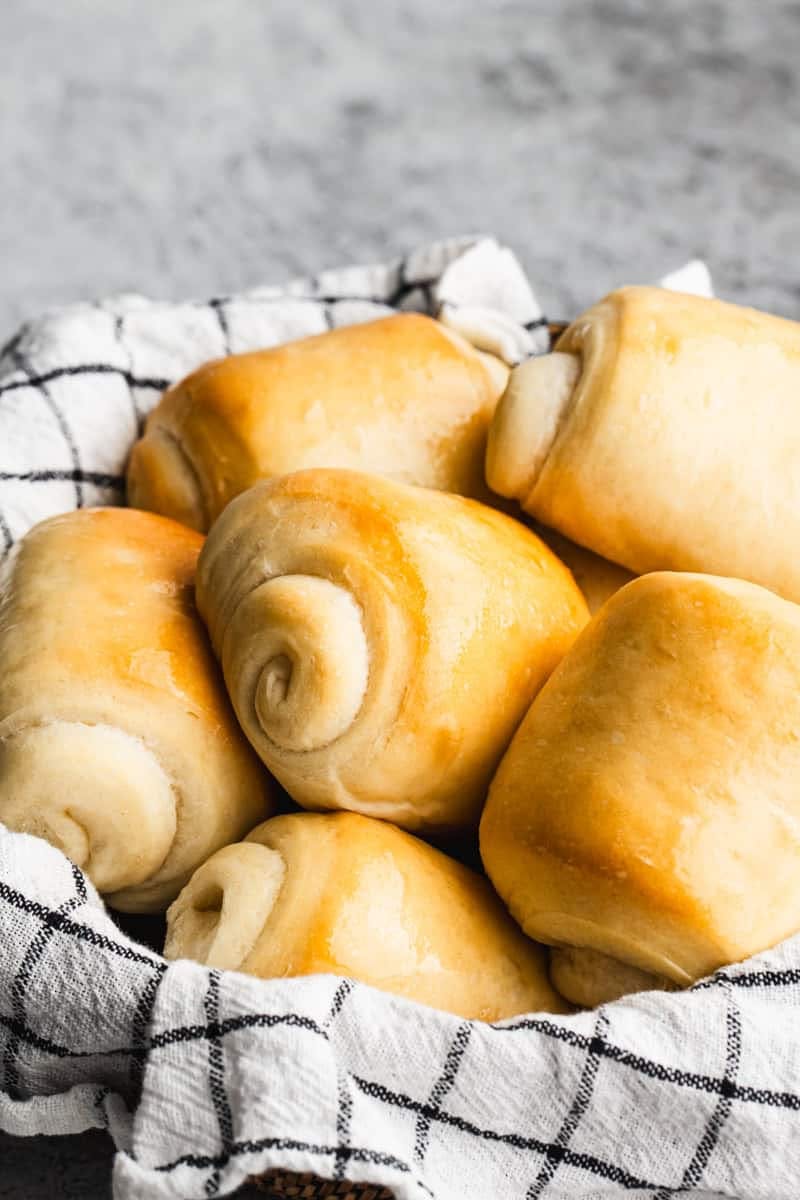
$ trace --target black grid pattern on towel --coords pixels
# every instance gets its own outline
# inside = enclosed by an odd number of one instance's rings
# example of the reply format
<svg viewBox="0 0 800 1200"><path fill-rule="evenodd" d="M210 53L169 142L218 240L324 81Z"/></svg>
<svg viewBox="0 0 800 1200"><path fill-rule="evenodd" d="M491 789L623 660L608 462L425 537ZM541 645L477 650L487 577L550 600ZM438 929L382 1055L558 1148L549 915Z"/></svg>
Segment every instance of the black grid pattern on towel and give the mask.
<svg viewBox="0 0 800 1200"><path fill-rule="evenodd" d="M2 1050L2 1071L0 1075L0 1094L21 1102L35 1094L28 1082L30 1050L37 1050L42 1062L70 1060L81 1066L81 1078L92 1064L102 1078L112 1063L120 1092L129 1105L137 1103L146 1052L146 1034L158 985L166 970L166 963L151 954L144 953L116 936L109 920L109 932L101 932L80 918L81 910L90 903L86 879L79 869L65 860L71 883L64 900L53 908L0 880L0 926L4 925L2 911L4 907L28 918L24 955L14 974L3 974L3 993L10 997L11 1017L0 1016L0 1046ZM93 947L97 972L113 972L115 958L144 969L142 986L135 1004L124 1045L105 1046L103 1032L97 1029L79 1045L67 1048L41 1031L41 1012L28 1013L28 1002L37 974L45 969L46 955L59 940L62 953L71 943ZM93 1102L102 1124L106 1123L104 1102L111 1089L101 1085ZM19 947L24 943L18 937L15 944ZM57 1008L54 1019L62 1019Z"/></svg>
<svg viewBox="0 0 800 1200"><path fill-rule="evenodd" d="M601 1008L597 1014L594 1034L588 1046L579 1082L571 1105L555 1139L548 1148L544 1159L536 1178L526 1193L526 1200L538 1200L551 1182L559 1164L564 1158L571 1138L590 1103L600 1061L598 1050L608 1025L606 1014Z"/></svg>
<svg viewBox="0 0 800 1200"><path fill-rule="evenodd" d="M83 470L76 440L72 429L62 407L55 399L49 386L54 376L48 377L36 374L30 367L20 348L16 347L12 355L12 360L15 366L23 375L23 385L37 391L50 411L67 448L72 464L72 475L75 488L75 507L79 509L84 505L83 481L81 475Z"/></svg>
<svg viewBox="0 0 800 1200"><path fill-rule="evenodd" d="M43 923L38 926L35 934L31 939L9 989L12 1009L12 1017L15 1027L5 1044L2 1061L3 1073L3 1088L12 1099L23 1099L23 1093L17 1059L22 1041L17 1030L25 1027L25 997L33 975L44 956L48 943L55 933L55 925ZM87 899L85 880L81 872L73 867L74 893L58 907L58 914L66 916L76 911Z"/></svg>
<svg viewBox="0 0 800 1200"><path fill-rule="evenodd" d="M144 416L138 401L138 391L143 385L143 381L137 380L133 373L133 365L125 334L125 316L122 312L117 314L107 313L112 323L114 341L126 363L125 367L121 368L125 373L123 377L128 386L129 401L131 409L133 435L137 437L141 436L144 426ZM162 393L166 385L166 380L148 381L159 385L153 389Z"/></svg>
<svg viewBox="0 0 800 1200"><path fill-rule="evenodd" d="M454 1085L459 1067L469 1044L472 1027L469 1022L465 1022L458 1027L446 1057L442 1071L430 1093L425 1111L417 1114L415 1133L414 1156L418 1162L423 1163L427 1151L431 1122L441 1110L444 1100Z"/></svg>
<svg viewBox="0 0 800 1200"><path fill-rule="evenodd" d="M350 1121L352 1117L352 1100L348 1075L343 1070L337 1069L337 1096L338 1104L336 1124L337 1148L333 1171L333 1178L338 1181L344 1178L348 1158ZM328 1033L341 1012L354 986L352 980L344 979L336 988L328 1016L325 1023L324 1032Z"/></svg>
<svg viewBox="0 0 800 1200"><path fill-rule="evenodd" d="M223 1155L228 1155L234 1143L233 1114L226 1088L222 1038L216 1032L220 1015L220 977L218 971L213 970L208 973L208 985L204 1003L205 1016L208 1022L205 1040L208 1052L208 1084L213 1106L218 1122ZM220 1170L214 1167L206 1182L205 1192L208 1197L218 1195L220 1183Z"/></svg>

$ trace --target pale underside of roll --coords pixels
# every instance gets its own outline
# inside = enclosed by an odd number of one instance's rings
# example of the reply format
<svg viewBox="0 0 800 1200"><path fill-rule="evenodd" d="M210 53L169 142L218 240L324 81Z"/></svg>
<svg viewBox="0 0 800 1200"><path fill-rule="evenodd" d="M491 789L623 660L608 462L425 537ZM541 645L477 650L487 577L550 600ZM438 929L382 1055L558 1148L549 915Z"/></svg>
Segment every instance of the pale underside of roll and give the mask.
<svg viewBox="0 0 800 1200"><path fill-rule="evenodd" d="M537 537L517 522L475 502L348 471L320 470L297 473L256 487L231 503L210 533L198 567L197 596L242 727L262 759L298 803L308 808L344 808L387 819L412 830L451 830L476 824L492 773L527 705L588 619L587 607L569 572Z"/></svg>
<svg viewBox="0 0 800 1200"><path fill-rule="evenodd" d="M384 822L349 813L323 815L303 813L277 817L254 829L244 843L224 848L202 865L168 911L166 958L190 957L214 967L238 970L265 978L331 973L345 976L464 1017L492 1021L530 1011L560 1012L567 1008L548 983L545 951L524 936L509 917L484 879L426 844Z"/></svg>
<svg viewBox="0 0 800 1200"><path fill-rule="evenodd" d="M517 499L530 515L592 551L639 574L662 569L705 572L751 580L800 602L800 560L793 550L800 537L800 415L800 324L714 300L652 288L633 287L614 292L577 319L559 339L554 354L528 360L515 369L493 419L487 450L487 480L496 493Z"/></svg>
<svg viewBox="0 0 800 1200"><path fill-rule="evenodd" d="M631 994L655 990L675 991L677 985L663 977L645 971L586 947L559 946L550 948L550 979L556 991L571 1003L586 1008L593 1008Z"/></svg>
<svg viewBox="0 0 800 1200"><path fill-rule="evenodd" d="M573 1002L594 1002L668 981L683 987L721 966L769 948L800 929L800 739L800 608L751 583L702 575L657 573L635 580L615 595L588 626L538 695L497 770L481 822L481 857L497 890L528 935L557 947L576 947L575 955L554 955L552 980ZM594 955L584 958L582 947L651 976L637 980Z"/></svg>
<svg viewBox="0 0 800 1200"><path fill-rule="evenodd" d="M336 466L372 472L410 483L490 500L483 469L488 425L508 377L508 368L498 359L477 350L456 333L431 318L409 313L332 331L270 349L232 356L206 364L167 392L148 419L145 435L134 447L128 470L128 499L132 505L164 514L204 532L233 497L260 481L310 466Z"/></svg>
<svg viewBox="0 0 800 1200"><path fill-rule="evenodd" d="M202 537L163 517L122 509L76 511L44 521L22 539L5 574L0 599L0 820L10 828L40 836L64 850L118 909L155 912L166 907L198 864L218 847L239 837L271 811L268 777L239 730L193 600L194 575Z"/></svg>

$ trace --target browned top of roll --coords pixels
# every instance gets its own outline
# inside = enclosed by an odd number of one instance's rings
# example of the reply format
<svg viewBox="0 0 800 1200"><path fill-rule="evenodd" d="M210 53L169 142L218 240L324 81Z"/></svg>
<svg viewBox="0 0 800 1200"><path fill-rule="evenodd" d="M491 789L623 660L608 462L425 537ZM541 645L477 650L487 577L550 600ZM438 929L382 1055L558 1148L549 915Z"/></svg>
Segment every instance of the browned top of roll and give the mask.
<svg viewBox="0 0 800 1200"><path fill-rule="evenodd" d="M501 361L475 350L468 342L430 317L409 313L342 328L275 347L207 363L168 391L149 418L144 436L133 449L128 472L129 503L164 514L205 532L230 499L259 481L309 466L349 467L429 487L485 498L488 494L482 476L487 427L508 375Z"/></svg>

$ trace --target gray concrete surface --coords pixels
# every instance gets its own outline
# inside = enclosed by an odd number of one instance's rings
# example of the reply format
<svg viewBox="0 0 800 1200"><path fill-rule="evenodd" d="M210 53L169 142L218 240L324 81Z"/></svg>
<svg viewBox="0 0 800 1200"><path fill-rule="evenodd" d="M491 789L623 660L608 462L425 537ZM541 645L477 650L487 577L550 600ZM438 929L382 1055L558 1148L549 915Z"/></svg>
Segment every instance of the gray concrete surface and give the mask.
<svg viewBox="0 0 800 1200"><path fill-rule="evenodd" d="M568 316L618 282L647 280L695 254L706 256L722 294L788 314L800 314L800 4L771 0L482 0L83 0L3 0L0 45L0 341L24 318L56 303L130 289L166 297L213 294L341 262L385 255L438 235L491 230L513 245L537 282L550 315ZM0 1197L106 1196L110 1152L99 1134L65 1141L0 1142Z"/></svg>
<svg viewBox="0 0 800 1200"><path fill-rule="evenodd" d="M21 318L56 302L131 288L165 296L214 293L349 259L382 255L444 233L493 229L513 244L536 277L551 313L569 314L621 279L647 279L690 254L706 254L724 293L786 312L800 311L800 279L794 267L800 185L800 91L797 86L800 4L769 0L550 0L201 0L4 0L0 44L0 338Z"/></svg>

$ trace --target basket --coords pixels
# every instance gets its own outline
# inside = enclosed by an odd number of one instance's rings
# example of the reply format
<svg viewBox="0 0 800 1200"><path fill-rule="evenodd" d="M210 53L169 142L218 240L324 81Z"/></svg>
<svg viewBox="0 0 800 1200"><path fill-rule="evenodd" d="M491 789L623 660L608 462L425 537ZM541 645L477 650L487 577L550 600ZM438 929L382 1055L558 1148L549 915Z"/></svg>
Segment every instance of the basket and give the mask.
<svg viewBox="0 0 800 1200"><path fill-rule="evenodd" d="M270 1171L261 1176L251 1177L243 1188L237 1193L240 1197L253 1196L265 1196L270 1200L393 1200L393 1194L385 1188L345 1181L326 1181L307 1173L301 1174L279 1171Z"/></svg>

